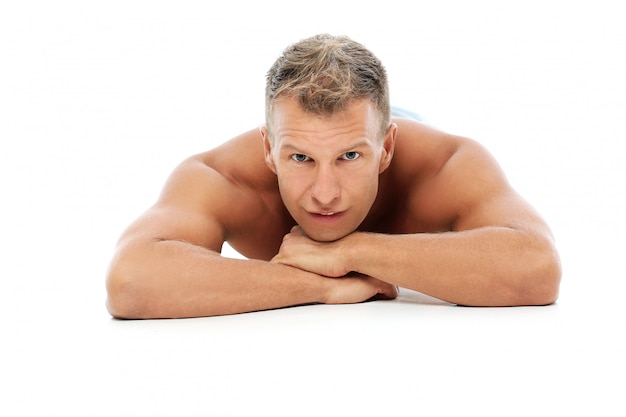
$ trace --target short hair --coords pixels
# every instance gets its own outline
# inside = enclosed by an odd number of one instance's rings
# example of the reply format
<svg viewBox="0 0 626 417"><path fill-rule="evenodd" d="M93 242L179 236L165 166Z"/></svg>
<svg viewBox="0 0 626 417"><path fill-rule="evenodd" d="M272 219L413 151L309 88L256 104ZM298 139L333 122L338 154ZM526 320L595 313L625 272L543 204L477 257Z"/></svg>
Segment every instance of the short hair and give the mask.
<svg viewBox="0 0 626 417"><path fill-rule="evenodd" d="M332 115L346 108L353 100L370 99L381 116L379 134L383 137L391 122L388 80L386 71L380 60L367 48L345 36L334 36L327 34L320 34L300 41L286 48L267 73L266 80L265 113L267 128L272 138L271 119L276 101L283 97L296 97L305 112L322 115Z"/></svg>

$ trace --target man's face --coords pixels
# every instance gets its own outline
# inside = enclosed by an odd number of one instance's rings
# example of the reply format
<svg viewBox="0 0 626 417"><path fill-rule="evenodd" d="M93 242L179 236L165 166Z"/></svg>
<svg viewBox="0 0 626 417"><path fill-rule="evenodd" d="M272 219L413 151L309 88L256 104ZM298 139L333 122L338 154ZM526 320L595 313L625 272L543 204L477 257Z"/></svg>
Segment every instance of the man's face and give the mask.
<svg viewBox="0 0 626 417"><path fill-rule="evenodd" d="M262 129L264 140L266 161L271 170L276 173L283 202L291 215L309 237L319 241L334 241L347 235L356 230L368 213L378 193L378 176L390 165L395 141L396 126L392 125L387 132L384 139L379 137L379 115L369 100L356 101L345 110L331 116L322 116L306 113L295 99L285 98L275 104L272 122L273 144L269 139L266 128Z"/></svg>

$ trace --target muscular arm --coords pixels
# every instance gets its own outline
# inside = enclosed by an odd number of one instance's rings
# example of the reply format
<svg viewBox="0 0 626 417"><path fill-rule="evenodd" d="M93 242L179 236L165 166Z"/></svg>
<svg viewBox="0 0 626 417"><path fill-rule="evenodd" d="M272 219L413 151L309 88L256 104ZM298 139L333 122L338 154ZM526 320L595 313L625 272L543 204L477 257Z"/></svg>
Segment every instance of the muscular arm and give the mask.
<svg viewBox="0 0 626 417"><path fill-rule="evenodd" d="M149 221L157 222L177 213L157 213L151 209L147 214L153 218L149 220L141 218L124 237L120 243L108 274L107 285L108 295L107 306L111 315L120 318L172 318L205 316L238 313L322 301L323 279L314 274L283 266L279 268L264 261L231 259L222 257L218 252L182 240L158 238L148 235L140 237L142 227Z"/></svg>
<svg viewBox="0 0 626 417"><path fill-rule="evenodd" d="M128 228L121 237L107 275L107 307L111 315L121 318L178 318L230 314L318 302L339 303L360 302L380 293L392 295L393 287L375 279L354 279L342 282L288 266L256 260L228 259L219 254L226 233L225 218L236 209L236 187L225 178L198 160L191 159L181 165L171 176L158 202Z"/></svg>
<svg viewBox="0 0 626 417"><path fill-rule="evenodd" d="M275 261L323 274L340 275L348 271L355 271L375 277L392 284L412 289L455 304L481 306L543 305L553 303L557 298L561 271L558 257L550 231L542 219L508 184L496 163L484 149L474 142L465 141L431 182L427 195L432 199L430 206L442 211L453 213L450 219L450 231L439 233L400 234L396 235L357 232L330 244L313 242L296 229L285 242Z"/></svg>
<svg viewBox="0 0 626 417"><path fill-rule="evenodd" d="M477 306L545 305L555 301L558 293L559 266L549 244L521 230L494 226L459 232L450 232L439 234L392 235L370 234L355 234L352 239L367 255L355 261L355 269L403 287L410 288L455 304ZM375 247L385 248L381 251L370 250Z"/></svg>

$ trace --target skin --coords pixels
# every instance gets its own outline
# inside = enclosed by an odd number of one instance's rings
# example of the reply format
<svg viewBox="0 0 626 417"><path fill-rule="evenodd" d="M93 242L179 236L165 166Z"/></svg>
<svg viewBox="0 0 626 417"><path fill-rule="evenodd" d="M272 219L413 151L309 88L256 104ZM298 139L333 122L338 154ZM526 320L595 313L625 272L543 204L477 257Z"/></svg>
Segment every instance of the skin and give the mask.
<svg viewBox="0 0 626 417"><path fill-rule="evenodd" d="M369 100L355 101L346 110L328 117L305 113L296 101L284 97L276 104L272 122L272 138L265 126L245 133L214 149L186 160L171 174L158 201L123 233L107 275L108 311L118 318L172 318L230 314L312 303L354 303L374 299L391 299L397 297L397 287L409 288L455 304L478 306L546 305L556 301L561 273L559 258L548 226L529 204L511 188L496 161L481 145L467 138L450 135L409 119L395 119L382 139L378 133L379 117ZM249 259L228 259L219 254L225 240Z"/></svg>

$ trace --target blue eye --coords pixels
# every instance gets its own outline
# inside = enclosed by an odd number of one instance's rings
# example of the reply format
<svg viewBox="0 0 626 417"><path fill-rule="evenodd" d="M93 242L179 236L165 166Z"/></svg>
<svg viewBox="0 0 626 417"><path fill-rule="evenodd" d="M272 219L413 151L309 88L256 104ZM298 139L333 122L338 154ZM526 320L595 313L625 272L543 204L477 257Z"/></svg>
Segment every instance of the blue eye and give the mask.
<svg viewBox="0 0 626 417"><path fill-rule="evenodd" d="M343 159L346 160L350 161L358 159L361 156L360 153L353 151L349 151L351 152L347 152L343 155Z"/></svg>
<svg viewBox="0 0 626 417"><path fill-rule="evenodd" d="M306 155L304 154L294 154L290 156L294 161L299 162L306 162L311 159Z"/></svg>

